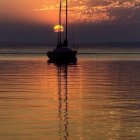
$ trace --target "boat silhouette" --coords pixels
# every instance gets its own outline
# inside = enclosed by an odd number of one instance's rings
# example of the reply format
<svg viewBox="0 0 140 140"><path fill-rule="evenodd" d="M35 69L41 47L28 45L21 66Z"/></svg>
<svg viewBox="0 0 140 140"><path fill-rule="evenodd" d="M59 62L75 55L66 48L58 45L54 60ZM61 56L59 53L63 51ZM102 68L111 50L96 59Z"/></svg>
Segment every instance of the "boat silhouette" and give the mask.
<svg viewBox="0 0 140 140"><path fill-rule="evenodd" d="M67 62L73 61L77 61L76 54L77 56L77 51L72 49L67 46L69 46L68 43L68 0L66 0L65 15L66 19L65 20L66 23L65 28L66 32L65 30L65 38L62 42L61 24L62 20L62 0L60 0L59 15L59 22L60 28L58 32L58 41L56 47L56 48L51 51L47 52L47 55L50 61L69 61Z"/></svg>

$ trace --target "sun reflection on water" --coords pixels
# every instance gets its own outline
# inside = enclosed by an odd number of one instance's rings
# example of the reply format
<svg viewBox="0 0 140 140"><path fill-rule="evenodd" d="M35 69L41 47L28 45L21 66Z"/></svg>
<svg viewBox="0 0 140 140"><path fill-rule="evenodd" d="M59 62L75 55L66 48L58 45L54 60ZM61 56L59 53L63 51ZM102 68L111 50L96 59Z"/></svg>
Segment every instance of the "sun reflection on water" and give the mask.
<svg viewBox="0 0 140 140"><path fill-rule="evenodd" d="M140 89L139 82L140 84L139 61L130 61L132 62L124 61L98 61L91 59L87 59L81 58L76 65L64 65L60 66L53 64L47 64L46 59L42 58L43 59L23 60L1 60L0 63L1 67L0 72L0 110L1 108L0 117L0 138L6 140L12 139L16 136L20 139L53 139L51 140L60 139L92 139L93 137L96 139L120 139L124 137L128 138L130 137L135 139L139 138L139 93Z"/></svg>

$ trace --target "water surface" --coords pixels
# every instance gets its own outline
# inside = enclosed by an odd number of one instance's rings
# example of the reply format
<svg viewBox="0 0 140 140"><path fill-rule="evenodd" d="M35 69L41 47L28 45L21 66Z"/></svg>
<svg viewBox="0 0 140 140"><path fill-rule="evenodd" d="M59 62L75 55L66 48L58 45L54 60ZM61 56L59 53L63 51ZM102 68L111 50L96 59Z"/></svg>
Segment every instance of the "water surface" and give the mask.
<svg viewBox="0 0 140 140"><path fill-rule="evenodd" d="M122 54L113 55L109 54L93 54L89 55L79 54L77 64L59 66L54 64L48 64L47 59L45 55L39 54L41 55L1 55L0 60L0 136L0 140L43 140L47 139L54 140L94 140L92 139L101 140L112 140L129 139L138 140L140 136L140 63L140 59L139 55L133 54L122 55Z"/></svg>

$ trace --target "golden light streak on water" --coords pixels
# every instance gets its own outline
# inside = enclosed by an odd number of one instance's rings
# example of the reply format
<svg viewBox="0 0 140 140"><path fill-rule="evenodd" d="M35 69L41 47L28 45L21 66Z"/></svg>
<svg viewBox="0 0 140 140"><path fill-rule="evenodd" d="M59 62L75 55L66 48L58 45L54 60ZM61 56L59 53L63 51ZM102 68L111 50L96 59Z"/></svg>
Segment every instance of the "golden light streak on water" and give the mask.
<svg viewBox="0 0 140 140"><path fill-rule="evenodd" d="M54 64L48 64L46 57L38 56L39 57L27 56L17 56L19 57L12 56L12 60L1 58L0 63L1 66L0 73L0 139L3 140L16 139L25 140L36 139L34 140L47 139L55 140L58 139L85 139L89 140L93 138L98 139L121 139L126 138L139 139L140 124L139 122L140 116L139 106L140 88L140 62L135 60L104 60L99 59L99 57L89 56L80 55L77 64L58 66Z"/></svg>

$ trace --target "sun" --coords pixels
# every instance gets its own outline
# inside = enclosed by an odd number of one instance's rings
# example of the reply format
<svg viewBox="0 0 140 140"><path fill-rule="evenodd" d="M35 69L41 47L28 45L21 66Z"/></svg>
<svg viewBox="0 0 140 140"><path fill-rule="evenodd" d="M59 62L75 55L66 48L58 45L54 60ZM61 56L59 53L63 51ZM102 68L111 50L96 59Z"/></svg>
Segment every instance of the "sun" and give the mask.
<svg viewBox="0 0 140 140"><path fill-rule="evenodd" d="M56 32L63 32L64 31L64 27L61 25L56 25L53 27L55 33Z"/></svg>

